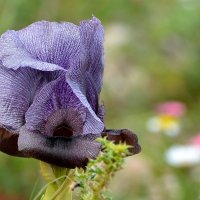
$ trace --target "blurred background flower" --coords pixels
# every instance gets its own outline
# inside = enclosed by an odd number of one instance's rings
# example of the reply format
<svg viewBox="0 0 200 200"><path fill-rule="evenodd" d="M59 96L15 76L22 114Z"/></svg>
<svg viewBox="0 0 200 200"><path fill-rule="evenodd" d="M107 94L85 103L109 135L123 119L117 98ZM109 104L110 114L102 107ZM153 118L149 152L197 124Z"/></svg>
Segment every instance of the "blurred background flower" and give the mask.
<svg viewBox="0 0 200 200"><path fill-rule="evenodd" d="M175 118L181 117L185 114L186 108L184 104L184 103L176 101L170 101L172 102L167 102L159 104L158 104L156 109L159 114L161 115L173 117L177 117Z"/></svg>
<svg viewBox="0 0 200 200"><path fill-rule="evenodd" d="M168 164L174 167L178 167L182 168L186 167L190 167L196 164L199 164L200 162L200 150L197 146L191 145L174 145L167 150L166 155L166 160Z"/></svg>
<svg viewBox="0 0 200 200"><path fill-rule="evenodd" d="M178 135L181 131L181 124L180 119L185 113L186 108L184 104L182 102L174 101L168 101L170 102L165 102L157 105L156 108L156 116L152 117L147 120L147 128L149 132L154 133L162 133L162 132L171 137L174 137Z"/></svg>
<svg viewBox="0 0 200 200"><path fill-rule="evenodd" d="M191 139L191 144L197 147L198 148L200 148L200 133L198 133L198 134L193 136Z"/></svg>
<svg viewBox="0 0 200 200"><path fill-rule="evenodd" d="M196 164L189 173L179 168L170 167L165 161L165 151L174 144L184 144L190 138L199 131L200 95L199 53L200 47L200 36L199 32L200 18L200 1L192 0L151 1L137 0L97 0L93 1L89 0L82 1L78 0L71 1L65 0L36 0L32 1L22 0L0 0L0 34L9 29L20 29L36 21L42 20L57 21L70 21L77 23L83 19L90 19L93 14L100 19L105 27L105 69L104 84L101 98L106 104L106 121L107 128L111 127L117 129L125 127L138 133L142 149L142 153L132 158L128 158L123 170L114 179L111 185L113 200L190 200L197 199L200 195L200 182L199 178L200 170L200 164ZM29 198L31 193L35 193L40 187L42 181L38 177L38 164L33 160L27 160L9 157L0 153L0 193L6 196L18 196L21 200ZM181 121L181 133L176 137L168 137L164 134L147 134L146 121L153 116L160 117L152 108L160 102L168 102L174 100L184 103L187 107L187 112L184 116L178 117L178 125ZM165 125L174 120L164 117ZM33 183L37 184L33 189Z"/></svg>

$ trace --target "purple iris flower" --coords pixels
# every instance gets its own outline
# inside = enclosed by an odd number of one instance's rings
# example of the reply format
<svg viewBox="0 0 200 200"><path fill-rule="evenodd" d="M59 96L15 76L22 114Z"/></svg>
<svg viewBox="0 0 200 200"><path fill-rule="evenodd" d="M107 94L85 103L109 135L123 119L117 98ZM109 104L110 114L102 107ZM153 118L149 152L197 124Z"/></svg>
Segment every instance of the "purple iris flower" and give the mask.
<svg viewBox="0 0 200 200"><path fill-rule="evenodd" d="M85 166L89 158L95 158L101 150L101 145L97 142L95 138L107 135L109 139L117 143L121 141L131 145L130 151L134 154L139 152L140 148L138 144L136 135L127 130L106 130L104 122L104 106L99 104L99 97L101 90L104 65L104 54L103 49L104 31L100 21L94 17L90 20L82 21L79 26L65 22L60 23L43 21L34 23L28 27L18 31L10 30L4 33L0 39L0 150L10 155L25 157L31 157L60 166L71 168Z"/></svg>

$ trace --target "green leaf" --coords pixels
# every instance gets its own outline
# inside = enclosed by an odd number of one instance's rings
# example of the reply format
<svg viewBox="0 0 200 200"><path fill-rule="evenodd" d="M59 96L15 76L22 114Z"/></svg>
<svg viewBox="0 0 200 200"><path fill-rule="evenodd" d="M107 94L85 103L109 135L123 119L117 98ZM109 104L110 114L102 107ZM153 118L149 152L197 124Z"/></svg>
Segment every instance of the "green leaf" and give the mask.
<svg viewBox="0 0 200 200"><path fill-rule="evenodd" d="M59 180L64 179L65 181L66 175L62 176L58 178L57 178L54 180L46 184L38 193L34 198L33 200L38 200L41 196L43 197L41 199L41 200L44 199L45 195L43 195L43 196L41 195L45 192L45 189L46 191L48 187L52 187L50 185L54 183ZM55 190L56 192L56 189Z"/></svg>
<svg viewBox="0 0 200 200"><path fill-rule="evenodd" d="M45 196L44 194L42 198L40 199L42 200L50 200L51 198L58 189L58 187L54 184L53 183L51 184L47 187L46 193L45 191Z"/></svg>
<svg viewBox="0 0 200 200"><path fill-rule="evenodd" d="M40 162L40 164L41 172L46 181L48 182L45 194L42 196L41 200L72 200L72 186L74 183L74 170L63 168L53 165L42 162Z"/></svg>
<svg viewBox="0 0 200 200"><path fill-rule="evenodd" d="M56 179L56 177L54 173L54 171L52 167L53 166L44 162L40 161L40 167L41 173L44 178L47 182L50 182Z"/></svg>
<svg viewBox="0 0 200 200"><path fill-rule="evenodd" d="M71 182L67 177L64 182L62 184L53 195L49 198L47 199L50 200L72 200L72 191L70 186Z"/></svg>

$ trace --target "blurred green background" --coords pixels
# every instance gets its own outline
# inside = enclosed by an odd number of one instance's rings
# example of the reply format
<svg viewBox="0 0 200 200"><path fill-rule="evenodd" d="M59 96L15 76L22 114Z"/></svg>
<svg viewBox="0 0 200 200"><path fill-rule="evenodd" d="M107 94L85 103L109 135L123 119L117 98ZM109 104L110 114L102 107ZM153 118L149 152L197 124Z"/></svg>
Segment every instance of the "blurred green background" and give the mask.
<svg viewBox="0 0 200 200"><path fill-rule="evenodd" d="M108 128L128 128L138 133L142 151L139 155L129 158L124 168L115 178L109 188L114 200L195 200L200 199L200 165L185 169L174 169L166 164L163 152L172 144L179 143L186 143L190 137L200 131L199 123L200 101L200 1L196 0L103 0L75 0L71 1L65 0L0 0L0 34L9 29L20 29L35 21L41 20L58 21L69 21L76 23L84 19L88 19L93 15L100 18L105 28L105 67L104 84L101 98L106 104L106 124ZM0 152L0 200L29 199L31 193L38 190L42 183L39 173L38 161L28 159L11 158ZM155 104L169 100L177 100L185 103L188 110L183 120L184 124L181 135L176 138L169 138L163 135L151 135L146 128L146 121L154 114L153 109Z"/></svg>

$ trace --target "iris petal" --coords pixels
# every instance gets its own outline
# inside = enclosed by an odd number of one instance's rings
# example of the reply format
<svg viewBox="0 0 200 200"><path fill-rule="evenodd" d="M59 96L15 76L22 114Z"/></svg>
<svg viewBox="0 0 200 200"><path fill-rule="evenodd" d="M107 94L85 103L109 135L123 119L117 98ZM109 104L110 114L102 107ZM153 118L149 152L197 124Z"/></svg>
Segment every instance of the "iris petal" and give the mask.
<svg viewBox="0 0 200 200"><path fill-rule="evenodd" d="M7 154L15 156L23 156L21 152L18 151L18 134L15 134L11 133L5 129L1 128L0 129L0 151L1 151Z"/></svg>
<svg viewBox="0 0 200 200"><path fill-rule="evenodd" d="M85 108L87 108L88 111L86 117L86 124L85 122L83 133L87 134L88 133L101 133L103 131L104 127L104 123L99 119L89 103L86 97L82 91L81 86L81 85L76 82L72 81L68 81L68 83L71 88L73 92L79 99L83 106L84 104Z"/></svg>
<svg viewBox="0 0 200 200"><path fill-rule="evenodd" d="M2 66L0 66L0 120L0 126L3 126L11 130L16 130L20 128L25 122L25 113L28 109L33 100L35 92L36 92L39 86L45 82L45 77L43 77L41 73L35 70L29 68L25 68L16 70L8 69Z"/></svg>
<svg viewBox="0 0 200 200"><path fill-rule="evenodd" d="M85 50L87 59L87 71L88 75L92 81L96 90L98 95L99 95L101 90L102 82L104 67L104 50L103 46L104 40L104 30L102 25L101 24L100 20L99 20L95 17L94 17L90 20L86 20L81 22L80 25L80 29L81 41Z"/></svg>
<svg viewBox="0 0 200 200"><path fill-rule="evenodd" d="M95 112L96 113L98 112L99 102L98 103L99 99L99 94L98 94L93 81L88 74L86 77L86 86L87 84L86 91L86 97L92 108Z"/></svg>
<svg viewBox="0 0 200 200"><path fill-rule="evenodd" d="M25 127L22 127L20 131L18 143L19 149L26 157L32 157L49 163L68 168L83 167L85 166L90 158L95 158L101 150L101 144L95 141L95 139L100 136L98 135L91 134L69 138L59 137L49 137L39 134L32 133L28 131Z"/></svg>
<svg viewBox="0 0 200 200"><path fill-rule="evenodd" d="M59 110L67 110L71 109L77 111L82 119L83 119L84 125L82 134L92 133L96 134L102 132L104 125L102 121L98 118L90 106L85 97L81 92L81 91L76 88L73 90L70 85L66 81L65 76L60 76L59 78L45 85L38 94L35 98L32 104L26 114L26 125L28 130L38 132L45 134L45 125L47 122L49 117L55 112ZM74 90L77 92L74 94ZM78 92L79 96L76 95Z"/></svg>
<svg viewBox="0 0 200 200"><path fill-rule="evenodd" d="M67 137L52 137L46 136L39 134L33 133L27 130L27 129L24 125L20 130L19 135L10 133L4 129L0 129L0 150L7 154L16 156L25 157L30 157L34 158L53 164L64 167L70 168L81 167L85 167L89 158L94 159L99 153L101 149L101 145L97 142L96 143L96 138L103 136L107 136L108 140L113 141L118 144L118 143L123 142L130 146L129 150L131 154L136 154L140 152L141 148L138 142L137 136L133 133L127 129L117 130L105 130L101 135L97 134L93 134L81 135L73 137L65 138Z"/></svg>
<svg viewBox="0 0 200 200"><path fill-rule="evenodd" d="M85 121L85 113L81 113L77 110L74 109L76 108L69 108L65 109L61 109L54 112L50 117L49 116L45 125L45 133L48 135L57 135L55 132L58 129L63 129L64 127L66 128L62 131L60 131L64 133L58 135L67 137L68 137L69 134L75 136L80 135L83 133L83 129ZM66 130L67 128L68 130L68 131ZM70 132L72 133L69 133Z"/></svg>
<svg viewBox="0 0 200 200"><path fill-rule="evenodd" d="M103 72L103 28L100 22L97 18L94 17L90 20L82 21L79 26L69 23L64 22L60 23L43 21L34 23L26 28L19 31L8 31L3 34L0 39L0 59L3 65L8 68L17 69L20 67L29 67L40 70L47 71L63 70L66 69L71 75L71 77L81 77L87 71L94 81L96 89L99 95L101 89Z"/></svg>
<svg viewBox="0 0 200 200"><path fill-rule="evenodd" d="M137 135L132 132L131 131L126 129L116 130L110 130L106 129L108 130L104 130L104 132L102 132L102 136L107 136L107 139L112 141L117 144L122 143L124 143L130 146L129 151L132 154L136 154L140 152L141 150L141 148L139 144L138 145L138 140Z"/></svg>
<svg viewBox="0 0 200 200"><path fill-rule="evenodd" d="M47 71L63 70L63 68L55 64L49 63L43 61L37 60L38 59L29 53L20 39L18 34L16 33L18 32L11 30L13 31L8 31L3 34L0 39L0 59L4 67L10 68L15 70L20 68L21 67L28 67L40 70Z"/></svg>
<svg viewBox="0 0 200 200"><path fill-rule="evenodd" d="M32 24L26 28L19 31L18 30L18 34L20 39L24 45L25 49L35 58L41 61L58 65L66 69L70 68L70 61L74 59L80 52L80 36L78 26L71 23L64 22L60 23L54 22L40 21L42 22L37 22Z"/></svg>
<svg viewBox="0 0 200 200"><path fill-rule="evenodd" d="M4 67L15 69L22 67L28 67L44 71L53 71L58 70L65 71L67 74L69 85L72 81L71 87L74 82L78 84L81 91L86 96L88 101L95 113L98 113L98 100L102 85L103 69L104 60L103 49L104 31L100 21L94 17L90 20L81 21L80 26L64 22L60 23L43 21L34 23L26 28L19 31L8 31L1 36L0 41L0 60ZM76 95L80 97L77 93Z"/></svg>

